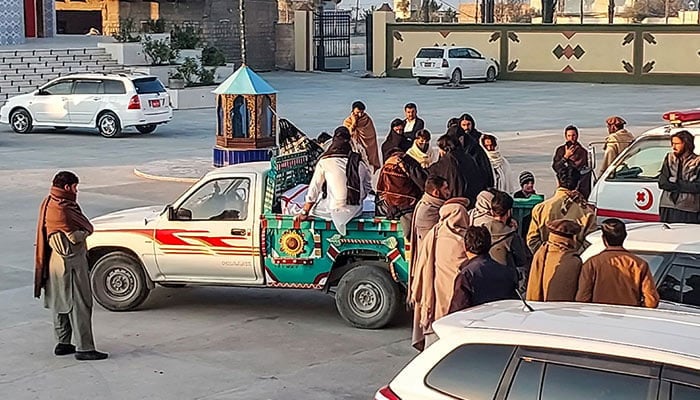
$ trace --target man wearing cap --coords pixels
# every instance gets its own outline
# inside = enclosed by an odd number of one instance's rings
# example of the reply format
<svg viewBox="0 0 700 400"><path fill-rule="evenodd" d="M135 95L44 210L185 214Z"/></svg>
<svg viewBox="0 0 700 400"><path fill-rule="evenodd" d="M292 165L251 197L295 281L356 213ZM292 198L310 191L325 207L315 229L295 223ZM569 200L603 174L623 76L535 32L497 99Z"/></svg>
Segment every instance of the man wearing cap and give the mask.
<svg viewBox="0 0 700 400"><path fill-rule="evenodd" d="M581 226L574 221L563 219L558 219L547 223L549 231L548 240L536 251L531 265L530 274L527 286L526 299L533 301L575 301L582 262L577 253L578 245L574 237L581 232Z"/></svg>
<svg viewBox="0 0 700 400"><path fill-rule="evenodd" d="M626 121L622 118L618 116L612 116L606 119L608 134L606 138L604 148L604 157L600 167L599 176L601 176L623 150L627 148L634 140L634 135L625 129Z"/></svg>
<svg viewBox="0 0 700 400"><path fill-rule="evenodd" d="M619 219L611 218L603 221L601 228L605 249L599 254L590 258L582 267L576 297L576 302L582 302L656 308L659 302L659 295L648 262L626 250L623 245L627 235L625 224Z"/></svg>

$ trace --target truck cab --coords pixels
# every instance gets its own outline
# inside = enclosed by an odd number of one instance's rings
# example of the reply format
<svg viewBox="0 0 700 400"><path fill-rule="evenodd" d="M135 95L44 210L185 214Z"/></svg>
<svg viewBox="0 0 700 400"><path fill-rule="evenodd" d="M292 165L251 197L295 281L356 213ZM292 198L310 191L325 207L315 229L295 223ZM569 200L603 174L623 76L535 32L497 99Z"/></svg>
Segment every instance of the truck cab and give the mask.
<svg viewBox="0 0 700 400"><path fill-rule="evenodd" d="M695 153L700 155L700 109L667 112L662 116L669 124L645 132L641 135L617 157L598 179L588 201L596 207L596 214L599 222L606 218L618 218L625 221L650 222L658 222L661 191L658 186L658 179L665 156L671 151L670 140L673 134L682 130L687 130L695 136Z"/></svg>
<svg viewBox="0 0 700 400"><path fill-rule="evenodd" d="M364 214L348 223L346 236L340 236L330 221L314 218L304 221L280 213L279 201L282 193L301 183L309 182L315 163L306 153L274 157L271 162L254 162L219 168L207 174L169 205L137 208L112 213L92 219L95 231L87 240L93 296L99 304L111 311L123 311L135 309L144 302L156 284L164 286L207 285L320 290L334 295L339 313L351 325L362 328L380 328L391 322L400 310L408 274L404 240L399 222Z"/></svg>

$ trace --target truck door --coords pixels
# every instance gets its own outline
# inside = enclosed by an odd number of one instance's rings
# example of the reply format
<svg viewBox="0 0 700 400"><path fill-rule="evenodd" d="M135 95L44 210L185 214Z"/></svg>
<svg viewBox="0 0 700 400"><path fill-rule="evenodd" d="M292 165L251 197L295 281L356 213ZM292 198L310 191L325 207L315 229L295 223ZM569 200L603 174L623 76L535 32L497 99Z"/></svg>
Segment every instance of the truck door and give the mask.
<svg viewBox="0 0 700 400"><path fill-rule="evenodd" d="M661 192L658 186L658 179L663 161L670 148L668 136L656 136L637 141L607 170L596 185L596 203L598 220L613 217L629 221L659 221L658 208Z"/></svg>
<svg viewBox="0 0 700 400"><path fill-rule="evenodd" d="M168 219L162 219L156 230L156 259L161 272L165 275L167 280L238 283L262 283L262 277L256 267L256 260L260 258L260 250L256 242L257 235L254 229L256 218L254 211L256 191L256 174L251 173L230 177L214 178L203 183L182 201L174 207Z"/></svg>

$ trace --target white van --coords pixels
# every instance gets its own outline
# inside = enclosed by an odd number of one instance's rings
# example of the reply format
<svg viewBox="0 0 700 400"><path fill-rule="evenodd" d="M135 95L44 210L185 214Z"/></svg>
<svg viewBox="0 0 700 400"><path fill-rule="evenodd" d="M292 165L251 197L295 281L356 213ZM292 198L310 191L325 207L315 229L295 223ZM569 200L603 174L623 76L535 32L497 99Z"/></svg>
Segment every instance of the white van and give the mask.
<svg viewBox="0 0 700 400"><path fill-rule="evenodd" d="M596 207L596 214L599 222L606 218L614 217L626 221L658 222L661 191L658 186L658 179L664 158L671 150L670 139L672 134L682 130L687 130L695 136L695 152L700 155L700 109L666 112L662 118L670 123L643 133L626 149L622 152L598 179L588 201ZM592 154L591 159L595 161L595 150L591 147Z"/></svg>

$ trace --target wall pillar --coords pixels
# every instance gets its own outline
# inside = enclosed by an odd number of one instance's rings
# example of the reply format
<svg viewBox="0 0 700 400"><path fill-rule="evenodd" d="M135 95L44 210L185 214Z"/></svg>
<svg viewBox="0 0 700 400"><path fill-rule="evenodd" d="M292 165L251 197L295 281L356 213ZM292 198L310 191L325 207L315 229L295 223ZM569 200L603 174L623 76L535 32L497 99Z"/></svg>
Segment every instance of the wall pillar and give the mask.
<svg viewBox="0 0 700 400"><path fill-rule="evenodd" d="M314 67L313 52L313 11L304 9L294 12L294 70L303 72L306 71L313 71Z"/></svg>
<svg viewBox="0 0 700 400"><path fill-rule="evenodd" d="M12 45L25 43L24 0L0 0L0 45Z"/></svg>
<svg viewBox="0 0 700 400"><path fill-rule="evenodd" d="M386 66L387 56L387 23L395 23L395 14L388 4L384 3L378 10L373 13L372 18L372 52L373 54L372 59L373 63L372 68L372 74L377 77L386 75L387 65Z"/></svg>

